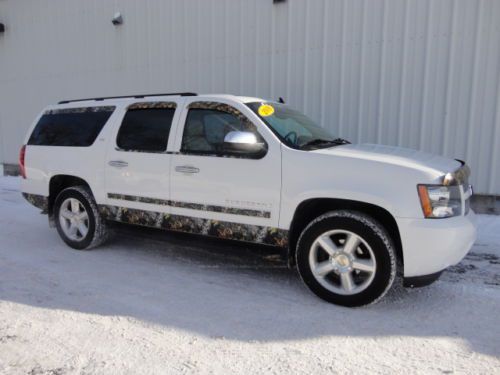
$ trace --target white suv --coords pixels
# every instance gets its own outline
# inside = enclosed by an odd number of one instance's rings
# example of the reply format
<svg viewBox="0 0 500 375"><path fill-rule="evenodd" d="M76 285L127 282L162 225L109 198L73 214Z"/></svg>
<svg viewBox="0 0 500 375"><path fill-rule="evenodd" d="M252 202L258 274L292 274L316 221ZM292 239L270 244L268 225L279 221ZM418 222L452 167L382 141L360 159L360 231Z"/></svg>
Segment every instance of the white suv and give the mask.
<svg viewBox="0 0 500 375"><path fill-rule="evenodd" d="M304 115L280 102L228 95L201 95L183 93L171 94L87 99L61 102L44 110L34 123L21 150L20 165L23 177L22 190L27 200L44 211L65 242L74 249L89 249L103 243L107 236L107 221L115 221L282 247L289 266L296 265L303 280L314 293L327 301L346 306L359 306L377 301L390 289L399 268L406 286L421 286L433 282L445 268L460 261L471 247L476 237L474 214L468 207L472 189L468 183L469 169L463 162L404 148L365 144L353 144L333 136Z"/></svg>

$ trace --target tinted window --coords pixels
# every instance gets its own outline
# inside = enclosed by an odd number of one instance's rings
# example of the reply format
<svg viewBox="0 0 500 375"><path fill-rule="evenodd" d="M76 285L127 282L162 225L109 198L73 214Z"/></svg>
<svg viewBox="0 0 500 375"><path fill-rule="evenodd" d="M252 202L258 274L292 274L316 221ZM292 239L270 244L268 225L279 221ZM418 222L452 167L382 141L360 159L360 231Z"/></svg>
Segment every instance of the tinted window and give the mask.
<svg viewBox="0 0 500 375"><path fill-rule="evenodd" d="M92 145L105 124L113 112L114 107L106 107L108 110L100 110L96 107L91 108L65 109L48 111L41 117L29 139L28 144L31 145L54 146L62 146L85 147Z"/></svg>
<svg viewBox="0 0 500 375"><path fill-rule="evenodd" d="M160 152L166 150L170 130L175 109L136 109L127 111L118 134L117 141L118 147L124 150L129 150L151 152Z"/></svg>
<svg viewBox="0 0 500 375"><path fill-rule="evenodd" d="M239 118L234 115L216 110L200 109L191 109L188 114L184 130L182 145L182 151L186 152L201 153L221 153L225 135L231 131L248 131Z"/></svg>

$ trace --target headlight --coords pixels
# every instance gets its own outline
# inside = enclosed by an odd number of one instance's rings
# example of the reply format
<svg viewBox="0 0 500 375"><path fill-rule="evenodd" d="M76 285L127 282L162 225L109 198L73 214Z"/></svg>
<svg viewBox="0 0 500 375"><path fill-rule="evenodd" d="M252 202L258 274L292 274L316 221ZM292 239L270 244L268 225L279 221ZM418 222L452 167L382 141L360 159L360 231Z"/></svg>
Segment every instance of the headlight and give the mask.
<svg viewBox="0 0 500 375"><path fill-rule="evenodd" d="M418 185L418 193L425 218L446 218L461 215L462 209L460 186L455 185L451 186L431 185Z"/></svg>

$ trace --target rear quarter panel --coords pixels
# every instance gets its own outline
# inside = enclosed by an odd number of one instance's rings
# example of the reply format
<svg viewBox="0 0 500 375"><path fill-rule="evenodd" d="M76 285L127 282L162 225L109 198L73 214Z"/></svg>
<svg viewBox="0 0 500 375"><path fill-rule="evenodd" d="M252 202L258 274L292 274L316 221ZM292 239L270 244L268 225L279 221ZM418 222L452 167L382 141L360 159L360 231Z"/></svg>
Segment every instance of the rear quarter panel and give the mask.
<svg viewBox="0 0 500 375"><path fill-rule="evenodd" d="M108 120L92 145L87 147L46 146L30 145L26 146L25 162L26 170L26 179L22 179L21 186L22 192L32 194L47 196L49 195L49 184L50 180L53 176L62 174L69 175L81 178L88 183L98 204L104 202L104 164L106 152L112 126L115 122L120 120L123 115L123 109L117 104L116 109ZM39 115L32 125L25 139L24 144L27 144L30 136L36 124L43 113L47 110L62 107L48 107Z"/></svg>

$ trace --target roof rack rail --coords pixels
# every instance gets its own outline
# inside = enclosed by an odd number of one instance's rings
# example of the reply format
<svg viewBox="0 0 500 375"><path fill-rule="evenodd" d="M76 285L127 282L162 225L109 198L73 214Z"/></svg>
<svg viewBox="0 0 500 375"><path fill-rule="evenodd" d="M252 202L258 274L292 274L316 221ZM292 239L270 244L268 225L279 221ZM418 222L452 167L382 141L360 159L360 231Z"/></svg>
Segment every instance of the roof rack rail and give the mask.
<svg viewBox="0 0 500 375"><path fill-rule="evenodd" d="M109 99L135 98L155 97L158 96L197 96L197 93L187 92L181 92L179 93L172 93L150 94L142 94L134 95L116 96L105 97L89 98L81 99L67 100L63 100L58 102L58 104L65 104L75 102L86 101L90 101L92 100L97 101L101 101Z"/></svg>

